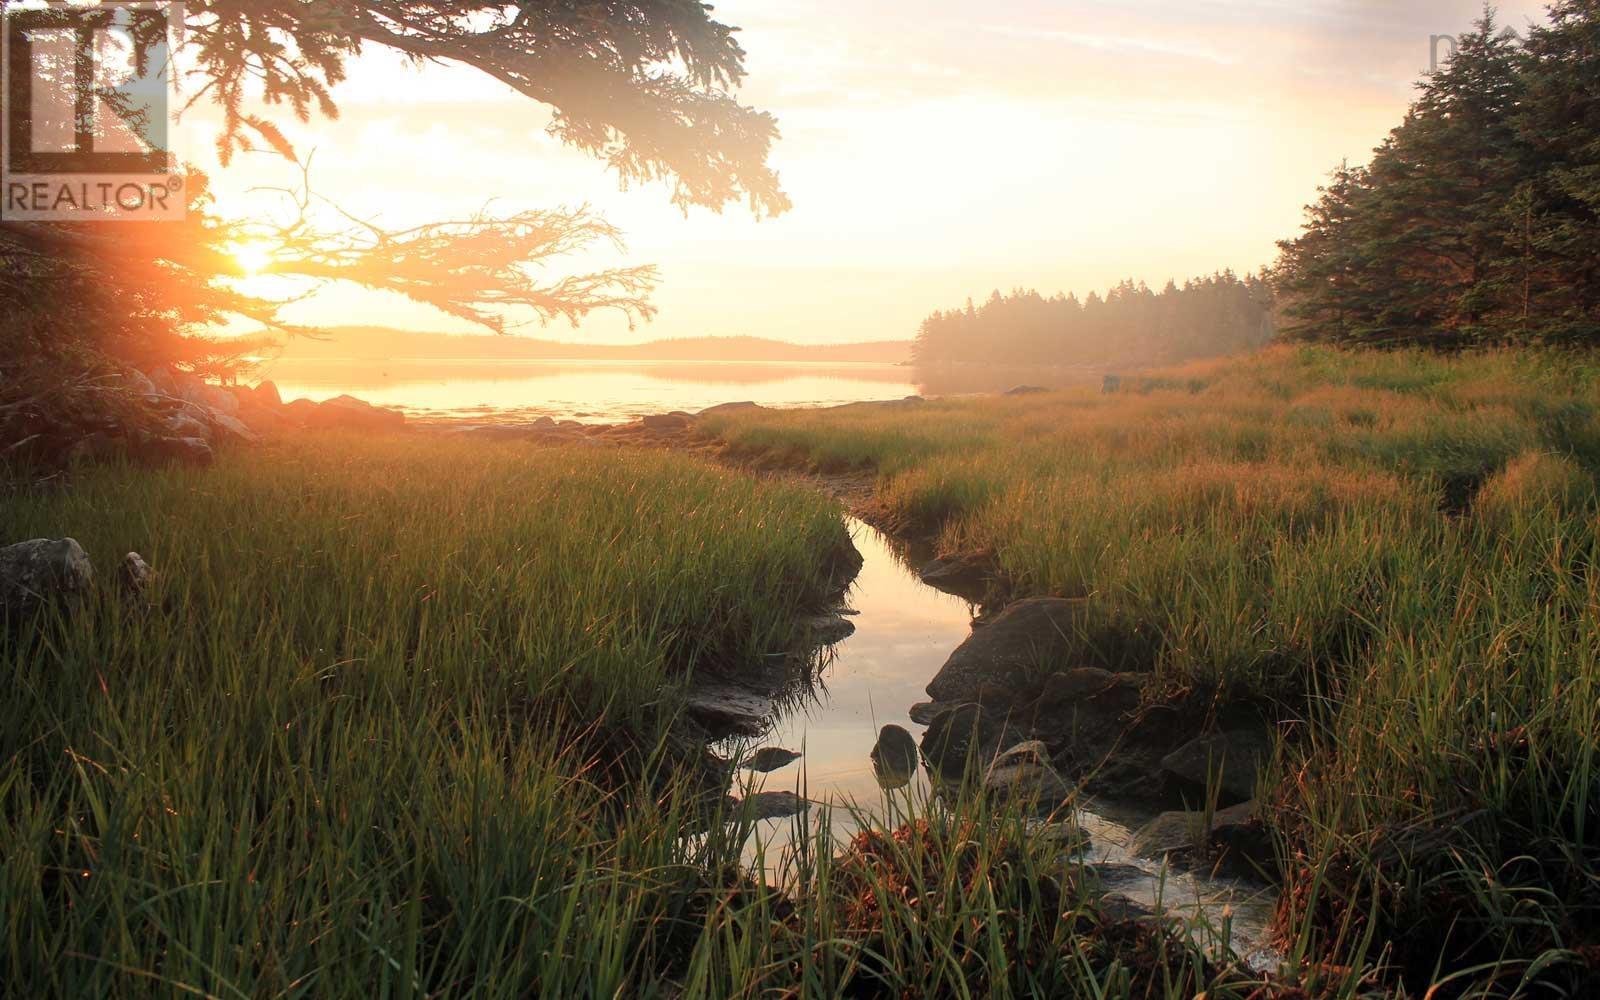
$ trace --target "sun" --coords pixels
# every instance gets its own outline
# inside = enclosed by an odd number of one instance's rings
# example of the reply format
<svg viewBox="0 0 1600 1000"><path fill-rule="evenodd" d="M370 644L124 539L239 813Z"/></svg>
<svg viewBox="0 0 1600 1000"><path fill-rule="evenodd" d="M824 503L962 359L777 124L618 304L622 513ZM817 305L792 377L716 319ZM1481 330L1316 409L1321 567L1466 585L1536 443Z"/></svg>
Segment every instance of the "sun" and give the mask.
<svg viewBox="0 0 1600 1000"><path fill-rule="evenodd" d="M230 250L236 264L246 276L260 275L271 267L275 260L273 249L269 244L258 241L233 245Z"/></svg>

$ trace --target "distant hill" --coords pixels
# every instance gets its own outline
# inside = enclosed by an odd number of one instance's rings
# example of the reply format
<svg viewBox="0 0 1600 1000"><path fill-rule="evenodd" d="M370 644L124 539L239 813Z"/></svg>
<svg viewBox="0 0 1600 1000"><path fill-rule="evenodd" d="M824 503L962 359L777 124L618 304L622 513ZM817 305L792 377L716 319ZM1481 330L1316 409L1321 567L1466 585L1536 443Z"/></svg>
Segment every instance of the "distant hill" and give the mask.
<svg viewBox="0 0 1600 1000"><path fill-rule="evenodd" d="M887 341L851 344L803 345L749 336L669 339L629 345L590 344L493 335L472 336L414 332L378 327L351 326L328 329L324 339L292 338L283 346L279 360L331 360L336 359L591 360L784 362L901 364L911 361L911 341Z"/></svg>

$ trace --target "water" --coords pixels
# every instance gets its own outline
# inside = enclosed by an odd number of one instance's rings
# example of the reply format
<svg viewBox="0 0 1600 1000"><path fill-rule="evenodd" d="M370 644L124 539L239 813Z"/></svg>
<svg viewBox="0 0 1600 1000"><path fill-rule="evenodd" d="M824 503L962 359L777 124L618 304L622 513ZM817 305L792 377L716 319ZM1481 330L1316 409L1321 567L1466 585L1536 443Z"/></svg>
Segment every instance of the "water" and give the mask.
<svg viewBox="0 0 1600 1000"><path fill-rule="evenodd" d="M849 597L857 632L837 647L816 696L776 719L772 731L755 744L805 751L801 761L755 780L754 789L796 791L813 802L834 805L828 812L836 842L845 842L858 828L849 806L882 820L886 801L905 801L906 790L886 796L877 782L869 757L881 725L894 722L920 738L924 728L908 718L911 705L928 699L924 687L953 649L969 636L973 609L967 602L927 587L911 570L896 544L869 526L852 520L851 528L865 563ZM1276 895L1265 887L1178 871L1131 853L1132 832L1155 813L1135 805L1092 802L1079 811L1078 823L1093 839L1084 861L1103 865L1105 887L1140 904L1219 929L1228 920L1233 948L1254 964L1270 964L1274 956L1265 943ZM779 871L781 854L797 831L796 820L760 822L756 836L771 875ZM919 772L910 791L920 801L926 799L926 777ZM756 860L758 843L748 847L747 860ZM1208 943L1212 938L1197 928L1196 939Z"/></svg>
<svg viewBox="0 0 1600 1000"><path fill-rule="evenodd" d="M623 422L650 413L699 410L720 403L749 400L771 407L827 406L916 395L952 395L1000 391L1023 382L1055 386L1081 383L1094 377L1092 373L1074 370L937 369L928 371L892 364L753 363L706 361L633 362L441 359L323 360L276 360L260 366L256 377L274 381L284 399L324 399L341 394L351 394L377 405L399 409L416 419L452 419L476 422L523 421L543 416L589 423Z"/></svg>

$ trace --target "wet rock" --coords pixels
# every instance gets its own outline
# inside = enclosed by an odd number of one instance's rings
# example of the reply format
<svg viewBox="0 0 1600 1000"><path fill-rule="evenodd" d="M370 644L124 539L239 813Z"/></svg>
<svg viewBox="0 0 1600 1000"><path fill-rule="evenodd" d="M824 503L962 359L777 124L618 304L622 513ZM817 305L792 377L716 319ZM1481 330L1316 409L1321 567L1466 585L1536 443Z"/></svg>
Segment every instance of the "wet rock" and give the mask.
<svg viewBox="0 0 1600 1000"><path fill-rule="evenodd" d="M923 582L939 590L974 601L980 601L986 596L994 575L994 556L990 553L955 554L936 559L921 568L919 575Z"/></svg>
<svg viewBox="0 0 1600 1000"><path fill-rule="evenodd" d="M749 689L728 685L708 684L695 687L688 692L686 699L686 709L690 716L713 733L719 735L738 733L757 736L765 730L767 721L773 710L773 703L771 698Z"/></svg>
<svg viewBox="0 0 1600 1000"><path fill-rule="evenodd" d="M7 614L27 614L47 604L73 600L87 593L93 585L93 570L88 555L73 538L35 539L0 548L0 612Z"/></svg>
<svg viewBox="0 0 1600 1000"><path fill-rule="evenodd" d="M1003 395L1010 396L1022 396L1049 393L1050 389L1043 387L1023 384L1016 386L1006 391Z"/></svg>
<svg viewBox="0 0 1600 1000"><path fill-rule="evenodd" d="M1192 740L1168 754L1161 761L1162 770L1191 792L1203 794L1213 783L1226 803L1246 801L1254 796L1260 772L1271 758L1273 747L1270 735L1266 731L1251 729L1226 731Z"/></svg>
<svg viewBox="0 0 1600 1000"><path fill-rule="evenodd" d="M405 423L405 416L398 411L376 407L365 401L346 395L341 395L312 406L306 413L306 423L308 427L345 429L367 431L388 431L401 429Z"/></svg>
<svg viewBox="0 0 1600 1000"><path fill-rule="evenodd" d="M810 802L789 791L764 791L749 795L741 803L743 807L749 809L752 817L758 820L766 820L786 818L798 815L809 808Z"/></svg>
<svg viewBox="0 0 1600 1000"><path fill-rule="evenodd" d="M977 630L957 648L927 687L928 694L936 701L961 702L973 699L984 682L1022 688L1030 677L1048 673L1073 656L1075 628L1083 613L1084 602L1049 598L1035 598L1014 603L988 624Z"/></svg>
<svg viewBox="0 0 1600 1000"><path fill-rule="evenodd" d="M1017 798L1036 803L1043 810L1051 810L1070 798L1073 790L1056 771L1051 762L1048 748L1041 741L1028 741L1014 746L997 756L988 768L983 786L986 793L1007 798Z"/></svg>
<svg viewBox="0 0 1600 1000"><path fill-rule="evenodd" d="M921 741L922 756L936 773L947 780L955 781L962 779L970 759L977 767L985 768L1002 746L1011 746L1027 738L1008 722L989 716L977 704L968 703L943 710L933 720Z"/></svg>
<svg viewBox="0 0 1600 1000"><path fill-rule="evenodd" d="M1157 815L1134 833L1131 845L1133 852L1141 857L1158 858L1171 854L1188 854L1205 844L1208 833L1204 813L1197 811L1169 811Z"/></svg>
<svg viewBox="0 0 1600 1000"><path fill-rule="evenodd" d="M701 410L697 416L702 417L712 416L740 412L751 412L760 411L766 409L753 401L740 401L720 404Z"/></svg>
<svg viewBox="0 0 1600 1000"><path fill-rule="evenodd" d="M1135 832L1132 844L1135 853L1150 858L1172 857L1176 860L1190 862L1202 857L1215 858L1227 855L1223 860L1231 863L1235 869L1248 869L1252 862L1264 869L1271 861L1271 840L1264 827L1258 820L1257 802L1248 801L1225 809L1216 810L1208 816L1204 811L1173 811L1161 813Z"/></svg>
<svg viewBox="0 0 1600 1000"><path fill-rule="evenodd" d="M1080 854L1090 849L1092 845L1090 834L1074 821L1047 820L1027 820L1027 835L1033 842L1050 846L1064 854Z"/></svg>
<svg viewBox="0 0 1600 1000"><path fill-rule="evenodd" d="M1155 911L1119 893L1109 893L1098 900L1095 908L1101 920L1107 925L1126 924L1145 924L1162 921Z"/></svg>
<svg viewBox="0 0 1600 1000"><path fill-rule="evenodd" d="M785 748L775 747L764 747L752 754L743 764L744 769L760 773L769 773L783 768L801 758L802 754Z"/></svg>
<svg viewBox="0 0 1600 1000"><path fill-rule="evenodd" d="M908 784L920 765L920 756L917 742L910 732L898 725L890 724L882 727L877 741L870 754L875 775L881 787L889 789L900 788Z"/></svg>
<svg viewBox="0 0 1600 1000"><path fill-rule="evenodd" d="M824 614L807 618L805 624L812 641L821 645L834 645L852 636L856 630L854 623L837 614Z"/></svg>
<svg viewBox="0 0 1600 1000"><path fill-rule="evenodd" d="M154 580L154 572L143 558L136 552L129 552L124 557L118 568L117 578L119 586L125 594L131 597L142 597L146 595Z"/></svg>
<svg viewBox="0 0 1600 1000"><path fill-rule="evenodd" d="M950 707L936 702L921 702L912 705L908 711L908 716L911 721L919 725L924 726L931 724L934 718L942 711Z"/></svg>

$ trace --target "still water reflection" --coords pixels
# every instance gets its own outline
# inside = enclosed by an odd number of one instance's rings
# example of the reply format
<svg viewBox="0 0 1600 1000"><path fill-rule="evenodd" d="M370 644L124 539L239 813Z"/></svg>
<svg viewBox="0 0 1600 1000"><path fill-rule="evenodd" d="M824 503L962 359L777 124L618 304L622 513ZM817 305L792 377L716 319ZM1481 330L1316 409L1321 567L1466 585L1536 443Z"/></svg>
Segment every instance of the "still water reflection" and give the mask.
<svg viewBox="0 0 1600 1000"><path fill-rule="evenodd" d="M274 381L285 399L306 398L319 400L346 393L423 418L463 419L478 422L527 420L539 416L599 423L624 421L646 414L680 410L692 412L723 402L749 400L771 407L825 406L917 395L947 395L1001 391L1024 382L1055 387L1096 378L1090 371L1065 369L1053 371L976 368L926 370L891 364L750 363L705 361L653 362L495 361L444 359L340 360L276 360L260 366L257 377Z"/></svg>
<svg viewBox="0 0 1600 1000"><path fill-rule="evenodd" d="M926 803L930 796L925 771L918 770L907 787L885 794L870 757L882 725L896 723L919 739L924 729L909 719L909 707L928 698L924 688L953 650L970 635L973 608L968 603L925 586L910 568L924 553L909 554L871 527L852 519L851 530L865 563L849 598L858 631L837 647L814 698L781 715L765 738L724 751L747 751L759 745L804 751L798 760L765 776L752 776L752 789L793 792L816 805L799 818L761 821L746 852L747 863L764 863L769 877L783 877L783 851L791 849L797 835L826 815L836 844L846 843L859 828L857 813L891 826L908 800ZM1214 932L1227 925L1232 946L1256 967L1270 966L1278 957L1270 947L1269 927L1277 896L1268 886L1174 870L1134 854L1132 831L1156 815L1148 805L1088 801L1077 812L1077 823L1092 839L1083 861L1097 866L1103 886L1136 902L1193 921L1197 942L1212 944Z"/></svg>

